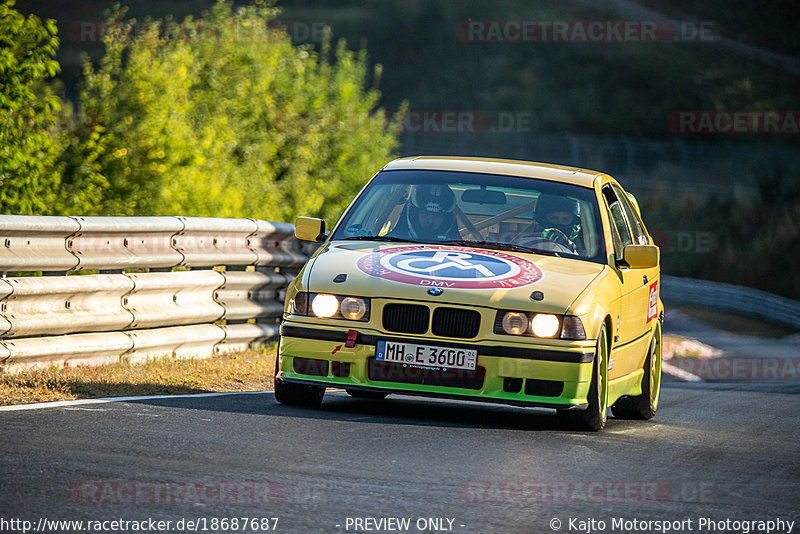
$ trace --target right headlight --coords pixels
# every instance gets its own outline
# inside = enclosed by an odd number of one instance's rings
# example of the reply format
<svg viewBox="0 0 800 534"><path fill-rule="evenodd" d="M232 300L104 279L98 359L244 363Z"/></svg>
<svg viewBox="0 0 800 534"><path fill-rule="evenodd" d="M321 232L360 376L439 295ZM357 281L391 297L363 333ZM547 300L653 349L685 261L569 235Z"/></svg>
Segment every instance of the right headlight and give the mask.
<svg viewBox="0 0 800 534"><path fill-rule="evenodd" d="M311 299L311 311L314 316L322 318L329 318L338 314L340 305L338 300L335 296L328 294L316 294Z"/></svg>
<svg viewBox="0 0 800 534"><path fill-rule="evenodd" d="M298 292L290 302L288 309L291 314L301 315L322 318L343 319L357 321L369 321L370 299L362 297L335 295L323 293L312 293Z"/></svg>

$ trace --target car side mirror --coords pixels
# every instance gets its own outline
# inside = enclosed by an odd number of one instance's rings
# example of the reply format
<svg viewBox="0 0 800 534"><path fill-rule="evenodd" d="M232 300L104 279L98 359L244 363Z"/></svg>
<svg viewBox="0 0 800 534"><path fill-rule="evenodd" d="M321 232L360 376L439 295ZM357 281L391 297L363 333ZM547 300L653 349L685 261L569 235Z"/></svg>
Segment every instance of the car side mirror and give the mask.
<svg viewBox="0 0 800 534"><path fill-rule="evenodd" d="M631 244L624 247L623 254L623 261L631 268L638 269L653 268L659 266L660 255L660 251L658 247L654 245L635 245Z"/></svg>
<svg viewBox="0 0 800 534"><path fill-rule="evenodd" d="M326 224L324 220L316 218L306 217L297 217L295 225L295 236L299 239L304 241L319 242L323 242L327 236L326 229Z"/></svg>

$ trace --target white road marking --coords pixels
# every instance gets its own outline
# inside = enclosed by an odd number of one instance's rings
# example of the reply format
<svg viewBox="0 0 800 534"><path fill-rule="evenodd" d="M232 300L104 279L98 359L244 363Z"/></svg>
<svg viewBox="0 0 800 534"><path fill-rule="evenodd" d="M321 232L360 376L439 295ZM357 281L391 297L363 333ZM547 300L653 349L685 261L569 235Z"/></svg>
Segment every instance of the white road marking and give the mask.
<svg viewBox="0 0 800 534"><path fill-rule="evenodd" d="M666 362L662 361L662 371L667 374L674 377L685 381L696 382L703 382L702 378L687 371L671 364Z"/></svg>
<svg viewBox="0 0 800 534"><path fill-rule="evenodd" d="M113 397L94 399L83 399L63 401L59 401L17 405L0 406L0 412L5 411L14 411L33 410L51 408L66 408L83 405L102 404L114 402L125 402L147 400L178 398L197 398L212 397L228 395L272 394L272 391L250 391L246 392L222 392L191 394L171 395L134 396L122 397Z"/></svg>

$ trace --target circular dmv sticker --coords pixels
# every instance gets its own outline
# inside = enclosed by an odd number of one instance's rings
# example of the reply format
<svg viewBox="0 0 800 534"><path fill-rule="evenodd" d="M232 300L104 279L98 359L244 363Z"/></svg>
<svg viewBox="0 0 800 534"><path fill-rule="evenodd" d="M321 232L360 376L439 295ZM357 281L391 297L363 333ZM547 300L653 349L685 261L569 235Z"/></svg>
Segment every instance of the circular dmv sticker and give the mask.
<svg viewBox="0 0 800 534"><path fill-rule="evenodd" d="M356 262L357 268L367 275L383 279L414 285L446 288L475 289L510 288L530 285L542 279L542 271L532 262L504 252L461 247L430 245L393 246L364 256Z"/></svg>

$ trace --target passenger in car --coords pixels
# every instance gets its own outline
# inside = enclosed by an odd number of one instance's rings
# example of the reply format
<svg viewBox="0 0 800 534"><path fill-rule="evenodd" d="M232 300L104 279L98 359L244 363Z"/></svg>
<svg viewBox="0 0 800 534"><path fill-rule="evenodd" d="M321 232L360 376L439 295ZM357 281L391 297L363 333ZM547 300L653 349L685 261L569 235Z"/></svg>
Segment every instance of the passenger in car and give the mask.
<svg viewBox="0 0 800 534"><path fill-rule="evenodd" d="M576 254L584 254L585 250L582 235L580 215L580 206L578 201L564 196L543 193L538 198L534 213L534 221L531 225L519 232L516 241L517 243L534 247L543 248L548 240Z"/></svg>

